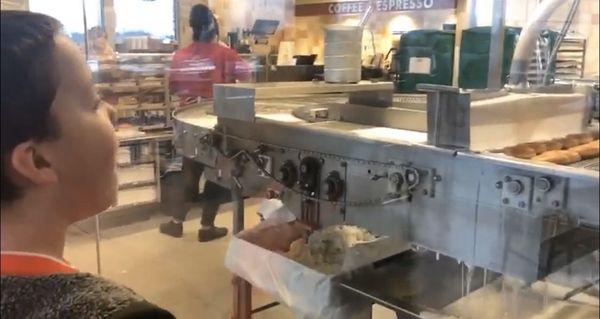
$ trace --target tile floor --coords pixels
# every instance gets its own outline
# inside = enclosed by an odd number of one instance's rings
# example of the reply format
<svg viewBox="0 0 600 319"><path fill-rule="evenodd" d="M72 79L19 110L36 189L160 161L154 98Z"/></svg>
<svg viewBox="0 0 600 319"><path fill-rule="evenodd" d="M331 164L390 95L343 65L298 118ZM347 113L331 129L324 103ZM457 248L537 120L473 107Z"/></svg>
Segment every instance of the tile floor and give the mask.
<svg viewBox="0 0 600 319"><path fill-rule="evenodd" d="M158 231L158 224L169 219L157 212L147 220L133 222L126 225L101 230L101 267L103 276L130 287L153 303L169 310L180 319L198 318L219 319L229 318L232 304L231 273L223 266L226 249L231 235L213 242L199 243L196 239L199 222L199 210L195 209L190 212L189 220L184 224L184 237L178 239L162 235ZM66 246L65 257L74 265L83 271L96 273L96 256L95 233L76 226L70 230ZM291 312L283 306L277 306L253 316L254 319L280 319L293 318ZM231 229L232 217L231 205L223 205L216 219L216 224ZM246 208L246 227L250 227L258 222L258 217L255 212L259 202L255 200L248 200ZM254 308L274 301L270 297L255 290L253 294Z"/></svg>

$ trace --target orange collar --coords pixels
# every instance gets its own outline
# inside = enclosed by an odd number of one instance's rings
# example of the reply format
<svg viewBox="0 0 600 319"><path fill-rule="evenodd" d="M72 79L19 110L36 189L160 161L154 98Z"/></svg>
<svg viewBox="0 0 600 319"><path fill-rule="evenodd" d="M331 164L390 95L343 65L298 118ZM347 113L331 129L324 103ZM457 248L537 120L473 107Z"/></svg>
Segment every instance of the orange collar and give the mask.
<svg viewBox="0 0 600 319"><path fill-rule="evenodd" d="M74 268L67 263L53 257L41 254L22 252L7 251L0 253L0 271L1 275L22 276L38 276L56 274L63 274L76 273L77 269Z"/></svg>

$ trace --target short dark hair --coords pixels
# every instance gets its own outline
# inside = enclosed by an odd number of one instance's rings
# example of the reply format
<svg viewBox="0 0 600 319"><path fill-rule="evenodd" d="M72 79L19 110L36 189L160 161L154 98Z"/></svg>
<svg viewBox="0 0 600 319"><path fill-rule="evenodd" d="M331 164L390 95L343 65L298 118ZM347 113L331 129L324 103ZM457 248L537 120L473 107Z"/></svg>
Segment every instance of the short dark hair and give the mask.
<svg viewBox="0 0 600 319"><path fill-rule="evenodd" d="M197 4L192 7L190 13L189 24L193 31L193 40L203 42L209 42L213 40L219 36L219 28L218 23L213 13L206 5L201 4Z"/></svg>
<svg viewBox="0 0 600 319"><path fill-rule="evenodd" d="M54 138L58 135L57 123L51 118L50 109L57 92L60 80L56 71L54 58L55 36L60 32L62 27L59 21L46 15L24 11L1 11L1 39L1 99L0 103L1 115L1 203L13 201L22 196L22 191L9 176L10 164L10 155L16 146L29 140L48 140Z"/></svg>

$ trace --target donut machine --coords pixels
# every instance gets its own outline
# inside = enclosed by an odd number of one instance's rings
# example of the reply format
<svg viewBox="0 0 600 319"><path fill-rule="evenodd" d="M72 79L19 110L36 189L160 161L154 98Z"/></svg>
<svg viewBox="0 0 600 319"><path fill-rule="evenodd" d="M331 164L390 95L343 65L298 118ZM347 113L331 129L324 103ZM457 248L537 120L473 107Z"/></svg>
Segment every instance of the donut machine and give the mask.
<svg viewBox="0 0 600 319"><path fill-rule="evenodd" d="M278 197L301 220L315 228L338 224L360 225L376 234L388 236L402 247L412 244L412 256L396 258L396 265L367 280L358 277L340 284L351 291L412 318L419 318L425 309L441 308L464 297L465 293L502 276L512 278L530 286L583 258L597 257L599 218L599 187L598 156L567 166L508 156L498 150L515 144L548 140L574 134L583 134L597 141L597 123L592 123L587 95L565 86L540 92L510 91L463 91L447 86L420 85L419 89L426 94L393 94L392 83L331 84L319 82L215 85L215 103L198 105L174 113L178 128L177 139L184 154L208 166L207 178L232 189L238 213L243 209L242 196ZM424 272L429 267L441 267L461 279L442 278L420 293L429 292L429 297L408 303L394 294L394 289L386 286L392 276L403 277L402 258L428 258L438 262L420 263ZM452 282L461 287L456 294L444 295L437 304L430 305L440 282ZM584 286L597 292L597 270L570 287L575 290ZM238 214L233 228L243 226L243 217ZM475 272L466 289L465 278ZM429 277L417 271L411 275ZM590 264L597 269L597 260Z"/></svg>

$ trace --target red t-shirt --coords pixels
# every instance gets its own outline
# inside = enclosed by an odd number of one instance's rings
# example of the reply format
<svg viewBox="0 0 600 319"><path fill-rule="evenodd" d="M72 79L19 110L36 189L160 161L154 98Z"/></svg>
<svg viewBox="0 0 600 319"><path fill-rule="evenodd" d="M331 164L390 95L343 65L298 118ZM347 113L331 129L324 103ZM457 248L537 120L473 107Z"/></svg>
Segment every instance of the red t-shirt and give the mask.
<svg viewBox="0 0 600 319"><path fill-rule="evenodd" d="M243 81L248 79L250 74L250 67L231 49L221 44L217 43L194 42L188 46L176 51L172 59L169 81L171 92L185 98L190 97L199 97L207 99L211 99L213 95L213 84L220 83L233 83L237 80Z"/></svg>
<svg viewBox="0 0 600 319"><path fill-rule="evenodd" d="M41 276L55 274L65 274L79 272L75 268L63 261L46 255L25 252L3 251L0 255L0 274L8 276Z"/></svg>

